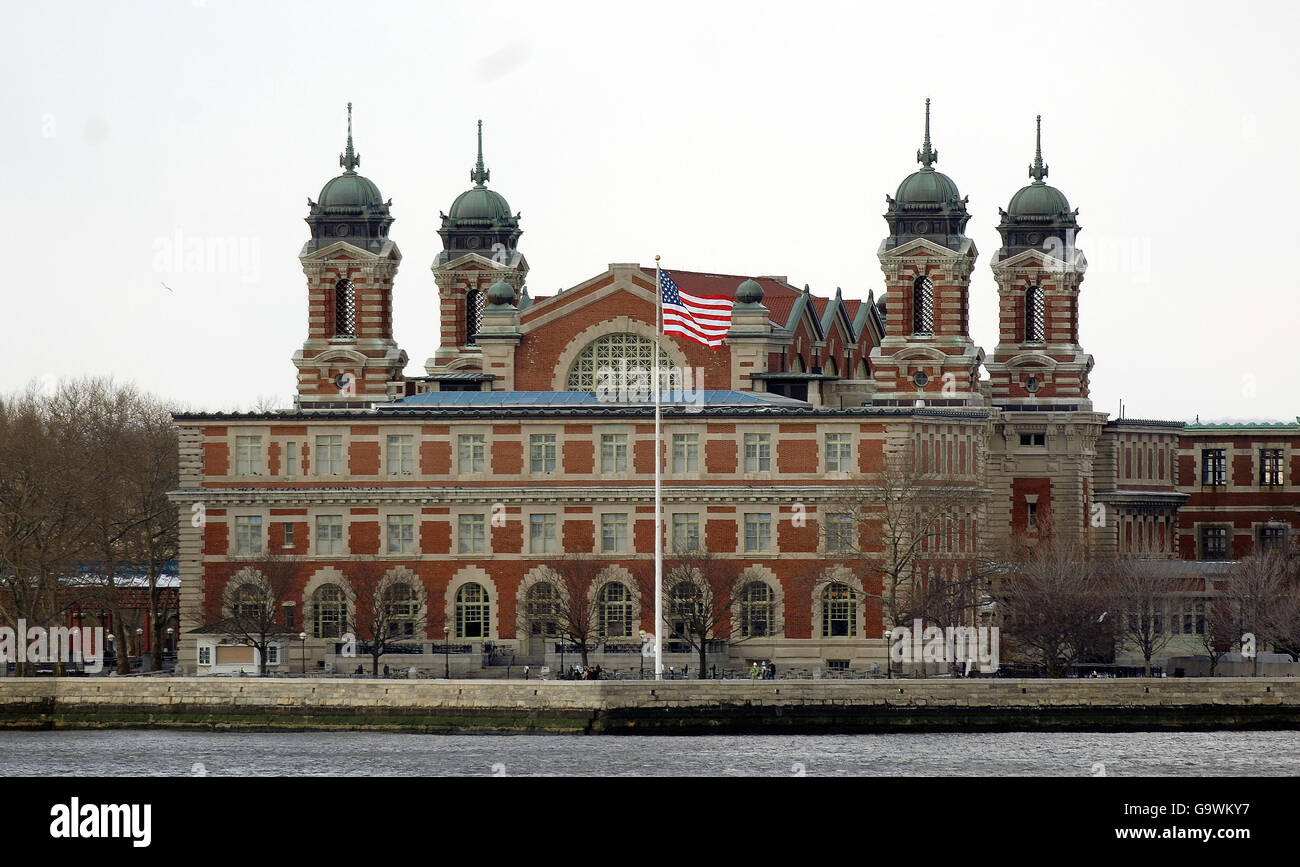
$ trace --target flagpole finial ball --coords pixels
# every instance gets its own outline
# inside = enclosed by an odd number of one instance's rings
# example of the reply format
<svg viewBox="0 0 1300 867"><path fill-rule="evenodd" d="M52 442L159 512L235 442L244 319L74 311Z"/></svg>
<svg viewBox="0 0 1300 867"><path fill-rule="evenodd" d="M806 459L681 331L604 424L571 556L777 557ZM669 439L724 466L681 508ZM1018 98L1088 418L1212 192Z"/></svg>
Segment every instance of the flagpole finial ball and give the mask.
<svg viewBox="0 0 1300 867"><path fill-rule="evenodd" d="M656 262L659 262L661 257L659 256L661 255L656 254L655 257L654 256Z"/></svg>

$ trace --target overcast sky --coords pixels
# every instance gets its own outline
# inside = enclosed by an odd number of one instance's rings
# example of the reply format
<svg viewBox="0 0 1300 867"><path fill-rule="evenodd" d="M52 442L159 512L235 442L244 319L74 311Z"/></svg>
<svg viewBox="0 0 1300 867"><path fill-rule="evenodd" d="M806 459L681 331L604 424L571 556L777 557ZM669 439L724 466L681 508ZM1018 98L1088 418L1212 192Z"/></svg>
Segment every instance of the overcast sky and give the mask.
<svg viewBox="0 0 1300 867"><path fill-rule="evenodd" d="M624 261L739 275L780 274L819 293L861 297L883 285L876 251L885 231L885 198L914 167L929 95L938 165L970 199L969 232L980 251L971 298L972 337L991 354L996 341L996 294L988 262L998 246L997 212L1028 179L1036 113L1042 113L1049 178L1081 212L1079 244L1091 263L1081 296L1081 343L1097 360L1091 383L1096 408L1137 418L1294 418L1300 410L1295 355L1300 318L1296 242L1297 6L1283 3L1186 4L788 3L310 3L136 0L132 2L10 4L0 42L0 139L9 177L0 222L9 262L2 391L64 376L109 373L196 408L245 408L264 395L289 403L296 373L289 359L306 335L306 285L297 256L307 235L307 202L337 172L350 100L362 171L393 201L393 237L404 255L395 290L396 336L417 375L437 346L438 316L430 265L438 248L438 215L470 184L476 119L483 118L490 183L521 214L531 293L549 295ZM189 242L236 255L185 257Z"/></svg>

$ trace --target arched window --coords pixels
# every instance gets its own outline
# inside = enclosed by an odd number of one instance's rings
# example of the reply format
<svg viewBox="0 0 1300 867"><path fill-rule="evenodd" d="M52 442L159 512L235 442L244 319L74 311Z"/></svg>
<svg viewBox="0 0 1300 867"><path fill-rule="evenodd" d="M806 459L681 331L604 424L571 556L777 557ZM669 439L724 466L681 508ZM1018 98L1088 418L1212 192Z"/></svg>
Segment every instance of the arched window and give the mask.
<svg viewBox="0 0 1300 867"><path fill-rule="evenodd" d="M856 594L848 585L841 583L832 583L827 585L822 595L822 637L855 637L857 629Z"/></svg>
<svg viewBox="0 0 1300 867"><path fill-rule="evenodd" d="M1043 290L1041 286L1029 286L1025 294L1025 342L1043 342L1045 338L1045 307Z"/></svg>
<svg viewBox="0 0 1300 867"><path fill-rule="evenodd" d="M356 310L355 287L351 280L344 278L337 282L335 287L334 308L335 318L334 337L355 337Z"/></svg>
<svg viewBox="0 0 1300 867"><path fill-rule="evenodd" d="M600 633L603 638L631 637L633 622L633 606L631 594L627 587L619 582L609 582L602 587L599 594Z"/></svg>
<svg viewBox="0 0 1300 867"><path fill-rule="evenodd" d="M913 333L919 335L932 335L934 331L934 289L933 282L929 276L923 275L914 280L913 303Z"/></svg>
<svg viewBox="0 0 1300 867"><path fill-rule="evenodd" d="M318 588L312 597L313 635L317 638L339 638L346 630L346 602L341 588L335 584L325 584Z"/></svg>
<svg viewBox="0 0 1300 867"><path fill-rule="evenodd" d="M773 592L770 586L760 580L749 583L742 588L741 599L741 617L740 629L742 637L762 637L771 636L775 630L775 601Z"/></svg>
<svg viewBox="0 0 1300 867"><path fill-rule="evenodd" d="M233 595L231 605L231 612L237 618L247 621L258 621L268 615L266 594L262 588L253 583L249 582L240 586Z"/></svg>
<svg viewBox="0 0 1300 867"><path fill-rule="evenodd" d="M571 366L567 379L566 390L596 393L597 387L616 391L621 387L650 394L652 382L652 359L656 358L656 347L652 339L633 333L616 333L602 336L593 341L582 350ZM680 390L682 386L680 374L665 351L661 347L657 351L661 390Z"/></svg>
<svg viewBox="0 0 1300 867"><path fill-rule="evenodd" d="M476 345L476 338L481 328L484 305L484 294L478 290L471 290L466 297L465 327L466 339L466 345Z"/></svg>
<svg viewBox="0 0 1300 867"><path fill-rule="evenodd" d="M482 638L490 635L490 603L486 590L478 583L467 583L458 589L455 600L456 638Z"/></svg>
<svg viewBox="0 0 1300 867"><path fill-rule="evenodd" d="M415 637L417 624L419 605L413 588L405 582L395 582L384 590L382 598L386 631L389 638Z"/></svg>
<svg viewBox="0 0 1300 867"><path fill-rule="evenodd" d="M704 614L700 588L689 581L681 581L672 589L670 603L670 633L672 638L686 638L695 634L700 628L704 619Z"/></svg>
<svg viewBox="0 0 1300 867"><path fill-rule="evenodd" d="M559 605L554 586L550 582L542 581L529 588L526 599L525 610L529 625L529 634L550 637L559 635Z"/></svg>

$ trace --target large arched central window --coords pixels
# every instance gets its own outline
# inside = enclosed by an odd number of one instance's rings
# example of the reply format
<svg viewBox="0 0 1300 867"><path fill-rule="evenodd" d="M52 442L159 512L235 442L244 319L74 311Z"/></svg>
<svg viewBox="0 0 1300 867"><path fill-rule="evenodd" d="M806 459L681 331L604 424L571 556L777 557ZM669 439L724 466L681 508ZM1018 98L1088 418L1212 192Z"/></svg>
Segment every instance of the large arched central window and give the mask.
<svg viewBox="0 0 1300 867"><path fill-rule="evenodd" d="M913 311L913 333L919 335L931 335L934 331L934 287L933 282L929 276L923 275L914 280Z"/></svg>
<svg viewBox="0 0 1300 867"><path fill-rule="evenodd" d="M588 344L579 354L569 370L566 388L571 391L596 392L599 386L602 390L617 391L621 387L647 393L651 390L652 359L656 358L656 348L652 339L633 333L616 333L602 336ZM661 347L657 352L661 390L678 390L682 388L680 371L676 370L666 352Z"/></svg>
<svg viewBox="0 0 1300 867"><path fill-rule="evenodd" d="M1026 290L1025 299L1025 342L1043 342L1045 338L1045 310L1043 290L1041 286L1031 286Z"/></svg>

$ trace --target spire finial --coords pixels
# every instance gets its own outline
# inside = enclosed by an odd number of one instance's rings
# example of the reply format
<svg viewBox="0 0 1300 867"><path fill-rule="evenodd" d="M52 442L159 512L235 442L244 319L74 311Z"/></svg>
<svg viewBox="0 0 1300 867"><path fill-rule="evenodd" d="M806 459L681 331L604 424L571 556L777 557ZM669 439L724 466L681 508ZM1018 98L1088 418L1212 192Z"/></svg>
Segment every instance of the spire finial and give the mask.
<svg viewBox="0 0 1300 867"><path fill-rule="evenodd" d="M485 169L483 156L482 141L482 122L480 118L478 122L478 152L476 166L471 175L471 180L475 183L476 187L482 188L490 177L490 171Z"/></svg>
<svg viewBox="0 0 1300 867"><path fill-rule="evenodd" d="M917 152L917 161L923 164L923 168L928 169L938 160L937 150L933 149L931 145L930 128L930 99L926 98L925 126L925 131L922 149Z"/></svg>
<svg viewBox="0 0 1300 867"><path fill-rule="evenodd" d="M347 103L348 119L348 134L345 152L339 157L340 165L348 172L353 172L356 167L360 165L360 156L354 149L352 134L352 103Z"/></svg>
<svg viewBox="0 0 1300 867"><path fill-rule="evenodd" d="M1041 114L1037 116L1037 128L1036 153L1034 162L1029 169L1029 173L1035 184L1043 184L1043 178L1048 175L1048 167L1043 164L1041 146Z"/></svg>

